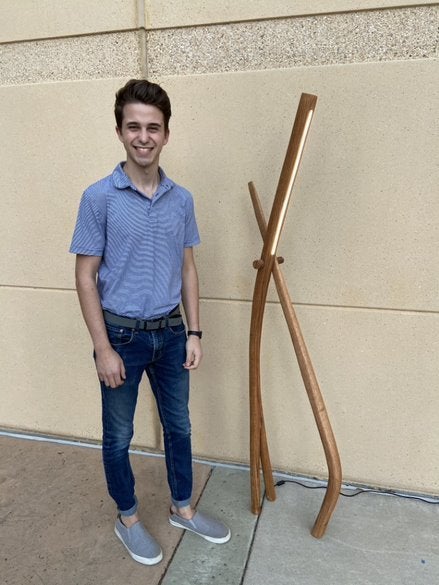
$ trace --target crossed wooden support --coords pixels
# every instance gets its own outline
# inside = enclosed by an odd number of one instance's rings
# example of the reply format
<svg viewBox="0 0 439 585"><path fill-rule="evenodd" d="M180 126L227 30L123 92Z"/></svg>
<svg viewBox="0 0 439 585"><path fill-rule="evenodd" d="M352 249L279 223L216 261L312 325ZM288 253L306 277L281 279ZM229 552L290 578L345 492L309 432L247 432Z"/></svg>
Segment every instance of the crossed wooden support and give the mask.
<svg viewBox="0 0 439 585"><path fill-rule="evenodd" d="M271 275L273 276L284 314L289 330L303 380L323 446L328 468L328 482L325 497L311 533L315 538L323 537L339 496L342 479L341 465L336 443L324 402L282 272L279 265L284 259L276 257L276 250L286 215L290 198L317 100L316 96L302 93L268 223L267 225L257 192L253 183L249 182L249 189L258 225L264 242L261 257L252 264L257 270L253 298L250 333L250 460L252 513L260 514L261 499L260 490L260 469L262 465L267 500L275 501L276 497L263 414L260 369L260 357L262 326L268 287Z"/></svg>

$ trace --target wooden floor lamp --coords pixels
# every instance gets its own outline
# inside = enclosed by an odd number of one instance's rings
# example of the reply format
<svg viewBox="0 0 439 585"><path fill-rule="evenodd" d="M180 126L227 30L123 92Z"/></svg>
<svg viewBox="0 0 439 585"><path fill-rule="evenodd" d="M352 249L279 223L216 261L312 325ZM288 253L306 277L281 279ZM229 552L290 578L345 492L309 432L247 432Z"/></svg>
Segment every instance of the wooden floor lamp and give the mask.
<svg viewBox="0 0 439 585"><path fill-rule="evenodd" d="M323 399L280 266L284 259L275 257L293 187L318 97L308 94L302 94L299 104L268 223L267 225L256 189L253 183L249 182L249 189L258 225L264 242L260 259L254 261L253 265L257 270L252 306L249 355L250 367L250 460L251 482L251 504L253 513L259 514L261 507L260 482L260 471L261 465L263 474L267 499L274 501L276 497L264 421L261 390L260 357L262 326L268 287L271 275L273 276L284 314L289 330L303 380L322 442L328 468L328 483L325 497L311 533L314 537L319 538L323 536L337 502L342 482L342 473L340 459L335 439Z"/></svg>

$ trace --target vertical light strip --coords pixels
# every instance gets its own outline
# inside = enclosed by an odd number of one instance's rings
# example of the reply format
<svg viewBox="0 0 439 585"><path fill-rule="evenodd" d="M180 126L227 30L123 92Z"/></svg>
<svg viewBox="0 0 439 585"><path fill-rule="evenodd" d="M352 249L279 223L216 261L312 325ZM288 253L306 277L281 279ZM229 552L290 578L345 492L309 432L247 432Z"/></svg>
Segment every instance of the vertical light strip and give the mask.
<svg viewBox="0 0 439 585"><path fill-rule="evenodd" d="M287 195L285 198L279 217L271 251L271 255L275 255L281 231L287 210L292 191L293 186L298 169L305 142L314 111L315 110L310 110L308 113L298 150L287 191Z"/></svg>

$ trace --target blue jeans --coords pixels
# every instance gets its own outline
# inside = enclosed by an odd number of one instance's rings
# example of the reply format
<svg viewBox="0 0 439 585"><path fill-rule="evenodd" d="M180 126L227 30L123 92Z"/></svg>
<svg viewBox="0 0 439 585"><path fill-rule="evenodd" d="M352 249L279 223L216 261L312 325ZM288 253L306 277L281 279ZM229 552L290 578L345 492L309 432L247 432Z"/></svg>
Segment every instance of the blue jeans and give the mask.
<svg viewBox="0 0 439 585"><path fill-rule="evenodd" d="M115 389L110 388L101 383L103 434L103 460L108 489L121 514L127 516L135 513L137 505L134 488L135 480L130 463L128 451L134 430L133 422L138 393L138 387L144 370L148 377L154 394L163 431L168 483L173 503L178 507L182 507L190 503L192 488L191 430L188 405L189 397L189 372L182 367L186 357L186 337L184 324L151 331L138 331L106 323L110 344L123 360L126 372L126 379L123 385Z"/></svg>

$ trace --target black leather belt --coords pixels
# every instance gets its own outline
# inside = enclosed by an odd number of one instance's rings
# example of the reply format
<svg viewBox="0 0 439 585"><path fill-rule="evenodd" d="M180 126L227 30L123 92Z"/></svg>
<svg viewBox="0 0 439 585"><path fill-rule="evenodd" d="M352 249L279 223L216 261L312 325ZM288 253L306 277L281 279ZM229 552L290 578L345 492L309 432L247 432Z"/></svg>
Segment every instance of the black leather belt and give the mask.
<svg viewBox="0 0 439 585"><path fill-rule="evenodd" d="M175 326L180 325L183 321L179 306L178 306L167 315L156 319L149 320L135 319L117 315L105 310L103 312L105 321L110 324L125 327L132 329L150 331L164 328L170 326Z"/></svg>

